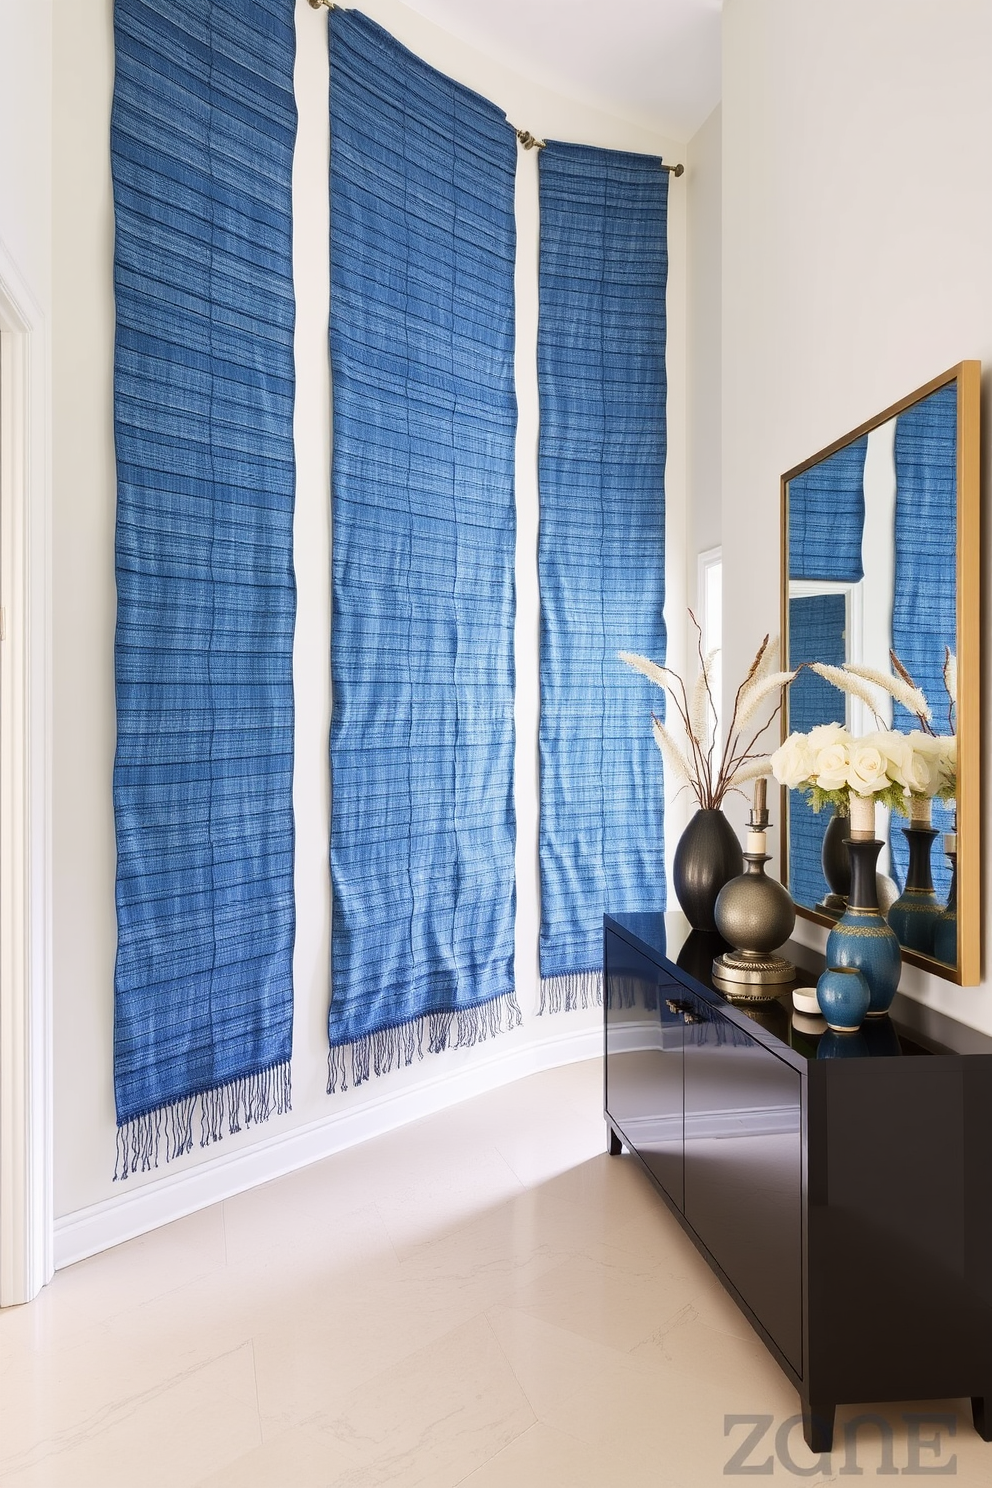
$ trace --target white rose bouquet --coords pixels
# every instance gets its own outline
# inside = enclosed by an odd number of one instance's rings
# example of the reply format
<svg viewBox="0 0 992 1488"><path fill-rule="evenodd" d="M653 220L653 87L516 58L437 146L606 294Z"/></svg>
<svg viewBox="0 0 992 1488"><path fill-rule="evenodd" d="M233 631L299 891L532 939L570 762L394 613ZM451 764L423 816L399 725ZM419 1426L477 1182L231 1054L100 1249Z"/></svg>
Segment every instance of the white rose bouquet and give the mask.
<svg viewBox="0 0 992 1488"><path fill-rule="evenodd" d="M816 812L828 803L837 807L844 816L849 813L851 795L874 798L877 803L908 815L908 799L913 795L934 795L938 778L929 755L915 751L907 736L883 730L861 737L852 737L841 724L826 724L813 729L809 734L793 733L771 757L771 769L778 783L805 793Z"/></svg>
<svg viewBox="0 0 992 1488"><path fill-rule="evenodd" d="M829 802L848 815L851 795L874 800L906 816L913 813L912 803L954 797L956 786L956 736L938 736L931 725L932 714L924 696L894 653L890 653L896 676L850 663L841 668L813 662L810 669L843 691L864 701L880 723L869 684L888 693L916 716L922 727L907 734L879 727L876 732L854 739L841 724L825 724L805 734L792 734L771 757L772 773L781 784L804 792L816 812ZM947 650L943 675L950 700L949 724L954 727L955 657Z"/></svg>

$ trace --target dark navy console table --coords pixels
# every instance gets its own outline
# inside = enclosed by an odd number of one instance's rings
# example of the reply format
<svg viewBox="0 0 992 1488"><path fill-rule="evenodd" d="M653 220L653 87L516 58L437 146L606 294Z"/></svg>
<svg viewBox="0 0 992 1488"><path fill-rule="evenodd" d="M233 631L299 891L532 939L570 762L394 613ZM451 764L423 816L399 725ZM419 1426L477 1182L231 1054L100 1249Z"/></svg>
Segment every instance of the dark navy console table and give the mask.
<svg viewBox="0 0 992 1488"><path fill-rule="evenodd" d="M976 1431L992 1440L992 1039L900 994L884 1019L870 1020L860 1036L817 1035L816 1024L792 1014L791 986L774 1002L746 1007L729 1003L713 985L709 969L721 941L688 929L680 915L626 914L604 919L605 1105L611 1154L626 1146L645 1167L671 1210L801 1394L806 1442L815 1453L831 1449L835 1406L848 1403L970 1397ZM792 942L782 952L802 968L801 983L814 983L823 963L817 953Z"/></svg>

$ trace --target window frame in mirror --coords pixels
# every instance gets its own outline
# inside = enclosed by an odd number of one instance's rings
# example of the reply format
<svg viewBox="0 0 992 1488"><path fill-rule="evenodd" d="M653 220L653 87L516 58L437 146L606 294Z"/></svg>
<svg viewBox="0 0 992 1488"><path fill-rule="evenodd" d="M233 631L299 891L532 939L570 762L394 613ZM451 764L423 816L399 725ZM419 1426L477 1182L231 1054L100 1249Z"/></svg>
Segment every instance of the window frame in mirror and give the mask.
<svg viewBox="0 0 992 1488"><path fill-rule="evenodd" d="M950 383L957 382L957 544L956 561L957 689L957 893L958 939L956 966L949 966L921 953L902 947L902 960L964 987L980 984L982 971L981 662L981 512L980 479L981 362L966 359L784 473L780 483L780 593L783 666L789 663L789 482ZM788 789L782 786L780 807L781 833L781 881L788 887L789 837ZM830 928L836 921L816 910L797 903L797 915ZM789 736L788 691L782 711L781 738Z"/></svg>

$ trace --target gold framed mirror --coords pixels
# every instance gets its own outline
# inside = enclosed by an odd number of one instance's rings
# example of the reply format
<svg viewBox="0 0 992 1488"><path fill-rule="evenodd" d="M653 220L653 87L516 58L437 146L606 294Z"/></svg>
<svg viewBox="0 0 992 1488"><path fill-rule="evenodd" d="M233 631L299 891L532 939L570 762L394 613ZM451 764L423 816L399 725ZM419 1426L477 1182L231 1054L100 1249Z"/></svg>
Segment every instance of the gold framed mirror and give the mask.
<svg viewBox="0 0 992 1488"><path fill-rule="evenodd" d="M857 697L804 666L786 695L781 736L839 722L855 737L890 728L903 733L922 728L939 736L956 736L956 779L932 805L932 827L880 811L876 834L885 843L880 858L880 902L901 939L903 960L965 986L981 980L980 593L980 362L964 360L781 476L781 629L784 667L818 663L897 675L901 665L925 695L932 719L919 723L896 697L873 685L863 685ZM799 915L830 927L843 911L846 858L839 821L829 832L832 810L816 813L800 793L782 788L782 880L791 890Z"/></svg>

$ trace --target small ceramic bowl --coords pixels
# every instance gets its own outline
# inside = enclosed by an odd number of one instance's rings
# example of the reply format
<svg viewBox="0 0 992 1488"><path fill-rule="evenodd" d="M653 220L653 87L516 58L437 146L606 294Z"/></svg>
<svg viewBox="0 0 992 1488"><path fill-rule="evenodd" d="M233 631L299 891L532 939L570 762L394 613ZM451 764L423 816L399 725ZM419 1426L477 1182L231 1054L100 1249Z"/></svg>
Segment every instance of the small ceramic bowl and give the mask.
<svg viewBox="0 0 992 1488"><path fill-rule="evenodd" d="M821 1011L830 1029L836 1032L854 1032L859 1028L869 1008L871 995L868 983L860 971L852 967L829 967L820 977L817 984L817 1000Z"/></svg>
<svg viewBox="0 0 992 1488"><path fill-rule="evenodd" d="M811 986L794 987L792 995L793 1005L796 1011L814 1017L819 1017L820 1009L817 999L816 988Z"/></svg>
<svg viewBox="0 0 992 1488"><path fill-rule="evenodd" d="M812 1037L817 1037L824 1034L828 1031L825 1021L818 1011L815 1016L796 1011L792 1017L792 1027L797 1032Z"/></svg>

